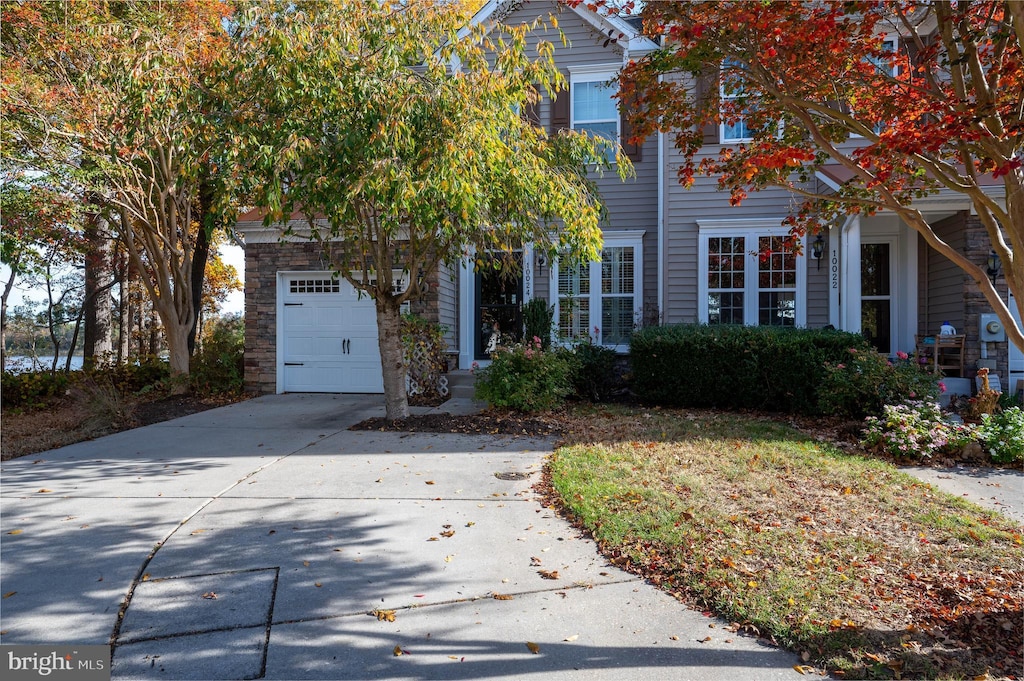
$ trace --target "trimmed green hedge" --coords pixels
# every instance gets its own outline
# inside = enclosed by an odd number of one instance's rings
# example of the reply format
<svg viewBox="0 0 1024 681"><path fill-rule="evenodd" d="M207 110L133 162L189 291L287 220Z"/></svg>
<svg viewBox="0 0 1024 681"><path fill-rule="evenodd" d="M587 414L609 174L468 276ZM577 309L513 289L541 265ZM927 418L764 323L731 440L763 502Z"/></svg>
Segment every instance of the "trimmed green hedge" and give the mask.
<svg viewBox="0 0 1024 681"><path fill-rule="evenodd" d="M675 325L644 328L633 333L630 346L634 391L644 401L668 406L746 408L810 414L819 413L818 390L826 376L826 364L848 361L851 348L869 349L862 335L838 331L722 325Z"/></svg>

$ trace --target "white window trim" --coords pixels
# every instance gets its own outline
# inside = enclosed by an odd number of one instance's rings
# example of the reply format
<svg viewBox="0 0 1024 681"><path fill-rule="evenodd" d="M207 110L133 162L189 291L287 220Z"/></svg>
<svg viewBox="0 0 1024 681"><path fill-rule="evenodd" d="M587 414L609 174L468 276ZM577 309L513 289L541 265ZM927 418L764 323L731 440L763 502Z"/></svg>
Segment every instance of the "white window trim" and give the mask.
<svg viewBox="0 0 1024 681"><path fill-rule="evenodd" d="M570 74L570 106L569 119L570 129L576 130L578 123L581 127L593 123L609 123L609 119L597 119L577 120L575 108L575 88L578 83L603 83L615 80L622 65L618 64L604 64L581 66L572 66L568 67ZM611 141L617 145L621 143L621 118L617 106L615 106L614 120L616 132L615 139ZM614 165L617 159L613 158L609 162Z"/></svg>
<svg viewBox="0 0 1024 681"><path fill-rule="evenodd" d="M708 283L709 251L708 240L712 237L745 237L746 255L745 273L758 272L757 237L784 237L790 234L790 229L781 225L783 218L763 218L759 219L702 220L698 222L698 269L697 318L699 323L709 324L708 301L709 288ZM794 325L798 328L807 327L807 254L799 254L796 261L795 313ZM758 276L744 276L744 325L758 326Z"/></svg>
<svg viewBox="0 0 1024 681"><path fill-rule="evenodd" d="M743 143L753 141L754 137L731 137L727 136L726 132L729 127L723 120L719 124L719 137L720 143L724 144ZM719 98L720 103L728 100L738 99L740 95L728 95L725 91L723 73L721 66L719 72ZM744 116L741 120L745 120Z"/></svg>
<svg viewBox="0 0 1024 681"><path fill-rule="evenodd" d="M633 313L634 321L642 319L643 307L643 239L645 230L612 233L605 232L603 238L603 248L632 247L634 259L634 291L633 295L634 305ZM590 332L595 326L599 329L596 338L591 333L591 338L595 344L603 345L603 328L600 322L602 311L602 295L600 283L601 273L601 259L590 263ZM560 312L560 297L558 287L559 266L557 259L550 266L549 281L549 301L554 307L554 326L556 330ZM620 353L628 353L629 349L628 343L603 346ZM566 339L565 344L571 344L572 340Z"/></svg>
<svg viewBox="0 0 1024 681"><path fill-rule="evenodd" d="M899 66L897 62L899 45L899 41L895 38L883 40L883 43L890 46L890 52L892 56L891 70L890 77L897 78L900 74ZM864 136L857 133L850 133L850 139L865 139ZM877 129L875 131L876 135L882 131Z"/></svg>

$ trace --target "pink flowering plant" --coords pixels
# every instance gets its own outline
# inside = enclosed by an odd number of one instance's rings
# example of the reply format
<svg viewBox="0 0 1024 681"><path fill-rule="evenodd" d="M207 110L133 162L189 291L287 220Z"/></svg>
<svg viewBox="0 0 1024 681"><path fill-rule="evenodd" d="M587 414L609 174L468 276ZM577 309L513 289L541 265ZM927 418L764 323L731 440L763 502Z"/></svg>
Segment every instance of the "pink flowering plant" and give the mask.
<svg viewBox="0 0 1024 681"><path fill-rule="evenodd" d="M939 452L957 452L976 437L974 428L967 424L950 423L945 420L938 403L914 400L892 405L884 405L882 417L869 416L865 421L863 445L867 448L901 458L917 459L928 458Z"/></svg>
<svg viewBox="0 0 1024 681"><path fill-rule="evenodd" d="M844 361L825 364L825 373L819 392L819 410L823 413L859 417L867 415L879 416L885 405L895 405L911 400L931 401L936 399L940 391L936 376L919 367L912 357L900 351L894 360L888 360L870 348L850 348Z"/></svg>
<svg viewBox="0 0 1024 681"><path fill-rule="evenodd" d="M492 354L490 366L476 369L476 396L494 407L509 408L525 412L533 412L551 409L561 405L572 390L570 378L571 366L567 351L560 349L544 351L541 337L535 337L526 342L504 347Z"/></svg>

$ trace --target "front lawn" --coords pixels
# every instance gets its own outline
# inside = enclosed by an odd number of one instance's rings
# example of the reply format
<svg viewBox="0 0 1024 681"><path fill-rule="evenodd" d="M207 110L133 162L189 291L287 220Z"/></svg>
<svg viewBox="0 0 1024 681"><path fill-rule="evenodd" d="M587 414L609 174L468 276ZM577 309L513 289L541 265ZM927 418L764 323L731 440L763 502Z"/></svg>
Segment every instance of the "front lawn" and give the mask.
<svg viewBox="0 0 1024 681"><path fill-rule="evenodd" d="M571 433L549 462L550 481L556 502L599 543L603 552L616 564L643 575L686 602L730 620L730 629L758 634L800 653L805 661L845 678L903 678L1020 675L1022 663L1024 580L1023 529L1003 517L936 490L881 461L852 456L774 421L717 412L613 407L578 407L567 415Z"/></svg>

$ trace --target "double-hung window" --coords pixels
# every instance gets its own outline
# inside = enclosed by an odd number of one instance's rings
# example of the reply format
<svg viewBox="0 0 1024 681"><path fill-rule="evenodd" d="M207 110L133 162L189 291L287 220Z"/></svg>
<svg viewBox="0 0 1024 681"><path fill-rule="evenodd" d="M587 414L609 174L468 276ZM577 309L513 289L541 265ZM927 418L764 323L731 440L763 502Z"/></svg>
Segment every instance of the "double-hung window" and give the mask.
<svg viewBox="0 0 1024 681"><path fill-rule="evenodd" d="M603 67L590 67L570 68L571 116L571 129L585 131L594 136L605 138L611 143L606 149L607 160L613 163L620 133L620 119L617 102L614 98L618 91L616 76L616 68Z"/></svg>
<svg viewBox="0 0 1024 681"><path fill-rule="evenodd" d="M704 323L785 326L804 326L806 322L806 270L805 257L784 248L789 229L780 226L780 221L756 221L713 220L700 222L698 262L701 274L698 279L698 320Z"/></svg>
<svg viewBox="0 0 1024 681"><path fill-rule="evenodd" d="M555 302L559 337L565 341L588 338L594 342L623 352L627 350L630 336L642 313L642 235L610 236L606 234L600 262L556 264L551 277L557 282L558 297Z"/></svg>
<svg viewBox="0 0 1024 681"><path fill-rule="evenodd" d="M721 66L719 77L720 86L720 99L722 106L723 119L720 131L720 139L722 143L745 142L753 139L754 132L748 125L746 116L743 111L735 110L745 95L744 89L727 75L729 71L741 68L738 63L727 60Z"/></svg>

